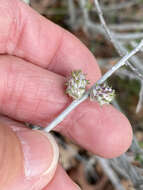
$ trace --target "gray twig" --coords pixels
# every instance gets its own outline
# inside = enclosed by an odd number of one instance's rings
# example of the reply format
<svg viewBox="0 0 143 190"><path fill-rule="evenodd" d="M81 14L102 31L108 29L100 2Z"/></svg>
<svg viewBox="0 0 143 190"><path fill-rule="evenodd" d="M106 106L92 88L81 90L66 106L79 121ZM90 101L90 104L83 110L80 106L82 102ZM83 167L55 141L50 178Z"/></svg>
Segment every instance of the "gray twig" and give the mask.
<svg viewBox="0 0 143 190"><path fill-rule="evenodd" d="M70 20L70 24L72 28L73 28L76 21L76 15L75 6L73 0L68 0L68 5Z"/></svg>
<svg viewBox="0 0 143 190"><path fill-rule="evenodd" d="M134 73L130 71L125 69L126 68L122 69L121 67L121 69L116 71L115 74L116 75L123 79L125 79L127 77L132 80L135 79L137 80L138 79L136 75L134 75ZM107 63L110 61L115 61L115 59L97 59L98 63L101 68L109 70L110 68L111 70L112 65ZM139 80L140 82L140 79Z"/></svg>
<svg viewBox="0 0 143 190"><path fill-rule="evenodd" d="M124 169L128 175L132 182L136 188L138 190L142 190L142 189L141 185L143 185L139 182L143 180L143 177L137 172L136 168L131 165L128 161L127 157L124 153L123 155L118 158L117 157L118 162L120 165L120 167L124 168Z"/></svg>
<svg viewBox="0 0 143 190"><path fill-rule="evenodd" d="M127 53L127 51L116 38L113 32L111 32L106 23L103 16L103 13L98 2L98 0L94 0L94 1L97 11L100 21L107 35L107 36L112 43L119 54L121 56L123 56L126 51ZM131 68L130 69L137 74L137 76L143 80L143 76L142 75L133 65L128 62L127 61L127 65Z"/></svg>
<svg viewBox="0 0 143 190"><path fill-rule="evenodd" d="M116 38L119 40L131 40L142 39L143 37L143 32L139 32L141 33L124 33L118 34L120 33L115 33Z"/></svg>
<svg viewBox="0 0 143 190"><path fill-rule="evenodd" d="M23 0L25 3L30 4L30 0Z"/></svg>
<svg viewBox="0 0 143 190"><path fill-rule="evenodd" d="M102 10L106 12L107 11L116 11L121 9L128 8L137 4L141 1L139 0L133 0L131 1L132 0L129 1L120 3L111 5L109 6L102 6Z"/></svg>
<svg viewBox="0 0 143 190"><path fill-rule="evenodd" d="M141 109L143 105L143 81L141 81L141 87L139 95L139 99L136 110L136 113L138 113Z"/></svg>
<svg viewBox="0 0 143 190"><path fill-rule="evenodd" d="M102 168L111 181L114 186L117 190L125 190L125 189L121 184L119 178L110 166L109 163L109 161L108 160L103 158L97 157L98 160L101 165Z"/></svg>
<svg viewBox="0 0 143 190"><path fill-rule="evenodd" d="M50 123L47 127L43 129L44 131L49 132L61 122L63 121L66 116L82 102L86 100L87 99L89 95L91 90L97 85L95 84L101 84L105 82L114 72L124 65L125 65L126 62L135 54L140 50L143 45L143 39L134 50L127 54L115 65L106 73L87 91L83 96L81 99L74 100L61 114Z"/></svg>
<svg viewBox="0 0 143 190"><path fill-rule="evenodd" d="M131 23L129 23L119 24L121 25L117 24L110 24L109 27L110 28L114 30L121 31L122 31L129 30L127 31L134 30L138 30L136 29L141 30L143 30L143 24L140 22L133 23L135 22Z"/></svg>

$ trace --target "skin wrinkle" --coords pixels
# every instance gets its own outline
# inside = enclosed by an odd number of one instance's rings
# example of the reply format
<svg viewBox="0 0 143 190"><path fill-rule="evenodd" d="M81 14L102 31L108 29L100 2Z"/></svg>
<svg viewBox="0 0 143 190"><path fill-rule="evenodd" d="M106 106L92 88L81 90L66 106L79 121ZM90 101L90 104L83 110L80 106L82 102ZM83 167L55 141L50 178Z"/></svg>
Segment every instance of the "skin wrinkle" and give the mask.
<svg viewBox="0 0 143 190"><path fill-rule="evenodd" d="M36 114L37 112L37 110L40 105L41 100L42 102L42 97L41 99L37 98L40 91L40 88L38 84L35 90L34 89L34 94L32 94L32 100L37 103L34 105L32 110L34 111L30 111L34 114L33 115L32 117L35 117L33 116L38 114Z"/></svg>
<svg viewBox="0 0 143 190"><path fill-rule="evenodd" d="M11 48L6 48L9 50L8 53L11 54L16 55L16 53L15 53L17 50L19 46L20 42L20 41L22 38L22 34L24 33L26 22L26 20L21 19L18 17L14 20L24 21L21 23L15 23L16 27L16 29L14 30L12 30L18 34L17 37L13 37L15 36L14 32L13 34L9 40L9 43L11 41L12 43L13 39L17 40L13 42L13 50L12 48L10 52L10 49ZM23 58L23 56L22 53L23 54L21 50L21 55ZM19 32L16 32L17 31Z"/></svg>
<svg viewBox="0 0 143 190"><path fill-rule="evenodd" d="M42 34L41 36L42 30L41 32L42 28L41 24L42 26L41 21L39 21L39 27L37 31L38 31L37 40L38 38L38 45L40 48L41 44L41 39L40 41ZM45 67L44 67L45 69L47 68Z"/></svg>
<svg viewBox="0 0 143 190"><path fill-rule="evenodd" d="M6 80L7 75L3 75L6 73L4 71L2 76L1 74L0 77L2 77L3 80L0 80L0 86L1 92L5 92L5 87L8 86L8 80ZM4 93L0 93L0 102L1 100L0 105L4 105L5 103L5 94ZM2 106L0 106L0 110L3 110Z"/></svg>
<svg viewBox="0 0 143 190"><path fill-rule="evenodd" d="M19 90L19 99L18 97L16 102L15 109L15 115L18 115L19 111L19 109L20 105L19 107L20 103L22 103L23 95L25 90L26 84L26 83L25 81L21 88L21 90ZM14 92L13 94L15 94ZM19 81L18 80L18 82L19 82ZM16 88L15 87L15 89L16 89ZM19 87L19 89L20 89L20 88Z"/></svg>
<svg viewBox="0 0 143 190"><path fill-rule="evenodd" d="M91 84L92 83L100 76L100 72L98 67L97 66L93 56L92 55L88 57L91 59L87 59L84 55L85 55L86 51L85 50L78 40L70 33L66 31L64 31L63 44L62 42L61 48L59 52L53 61L54 67L50 68L48 68L54 72L58 72L58 74L63 75L67 77L71 72L73 70L81 69L81 61L82 63L82 68L84 73L88 73L91 72L89 68L90 62L91 64L91 68L93 63L94 63L94 66L98 68L94 69L97 71L96 75L93 75L91 78L91 75L88 75L89 78L87 79L91 80ZM83 57L81 54L80 56L80 51L79 49L83 50ZM70 56L66 56L65 52L67 51L69 55ZM75 47L79 47L80 48L75 51L76 52L73 51L77 48ZM62 67L60 67L59 63L62 64ZM77 61L74 59L77 58ZM65 42L68 41L68 43ZM74 52L74 54L72 53Z"/></svg>
<svg viewBox="0 0 143 190"><path fill-rule="evenodd" d="M63 39L64 33L64 31L61 27L60 36L59 38L58 36L58 41L56 42L54 50L48 64L46 68L45 66L46 69L50 70L52 70L48 68L52 67L52 65L53 61L57 54L60 50L60 49L62 46ZM54 72L57 73L58 75L58 72ZM60 76L65 76L63 75L62 75Z"/></svg>
<svg viewBox="0 0 143 190"><path fill-rule="evenodd" d="M13 90L12 86L13 87L11 84L15 84L16 85L18 80L13 80L15 79L12 74L13 72L13 64L8 62L6 64L6 68L4 64L3 68L4 66L4 71L7 77L6 78L7 86L5 87L6 89L5 88L4 92L8 92L6 95L6 99L12 99L14 90ZM2 60L1 62L3 62L3 56L2 58L1 56Z"/></svg>
<svg viewBox="0 0 143 190"><path fill-rule="evenodd" d="M67 134L69 138L74 139L74 138L71 131L72 131L72 128L78 128L80 125L80 119L81 121L83 117L84 119L84 114L85 116L88 111L84 110L83 109L81 113L79 113L75 114L77 115L73 114L73 116L72 116L70 121L72 121L72 123L70 122L69 121L70 125L68 125L66 132L66 136ZM86 141L86 145L87 143L89 141Z"/></svg>
<svg viewBox="0 0 143 190"><path fill-rule="evenodd" d="M41 92L39 91L41 90L39 86L38 90L37 89L35 96L34 94L36 101L36 105L35 103L33 114L33 118L35 115L39 115L39 123L41 122L45 122L50 119L48 118L51 116L47 115L47 113L43 114L40 109L41 109L42 103L46 101L42 99L42 96L41 99L35 97L38 97L38 92ZM53 100L48 99L48 103L52 105L52 104L55 105L55 101ZM46 114L46 118L45 116Z"/></svg>
<svg viewBox="0 0 143 190"><path fill-rule="evenodd" d="M20 43L21 43L22 35L24 32L25 26L27 21L25 17L25 20L24 18L21 11L21 6L19 6L19 2L14 0L11 1L13 1L12 4L11 3L7 6L11 5L11 9L9 8L7 11L7 15L9 15L10 20L11 20L9 24L9 31L7 31L8 35L7 34L7 39L5 43L5 52L6 52L10 55L16 55L15 51L16 52L18 48ZM17 10L15 12L15 6ZM21 54L22 56L22 51Z"/></svg>
<svg viewBox="0 0 143 190"><path fill-rule="evenodd" d="M4 107L10 104L8 103L10 102L12 102L12 108L13 106L12 110L9 110L11 113L13 109L16 116L17 104L20 100L21 99L21 95L19 94L22 94L24 90L24 88L21 84L20 86L21 83L19 83L21 77L17 78L16 79L12 73L14 73L14 69L15 65L13 63L9 63L7 62L5 66L4 64L4 73L6 74L6 78L5 80L7 84L3 87L6 89L2 92L7 92L6 94L4 93L0 93L3 94L3 102L6 102L2 104L4 106L3 109L1 110L6 109ZM14 101L13 100L15 96L14 97L15 92L18 88L19 90L19 92L22 92L17 94L17 99L19 96L19 101L16 102ZM21 76L21 74L20 72L18 76ZM9 100L9 102L8 101L6 100Z"/></svg>
<svg viewBox="0 0 143 190"><path fill-rule="evenodd" d="M21 6L21 2L13 0L12 4L12 8L10 9L14 10L11 15L12 17L11 25L9 34L7 40L7 45L6 52L11 55L16 55L17 53L15 52L19 52L19 53L21 57L22 58L26 58L24 57L24 53L21 49L20 51L19 49L21 42L22 38L23 40L23 35L25 31L26 27L27 19L30 19L25 17L24 18L22 11L23 11ZM15 8L16 6L17 10L15 12Z"/></svg>
<svg viewBox="0 0 143 190"><path fill-rule="evenodd" d="M0 168L3 168L1 166L5 165L3 164L4 162L4 158L3 160L4 156L5 150L4 152L6 145L5 140L2 140L5 139L5 134L3 134L0 139L1 145L2 148L1 148L0 152L4 154L1 156L0 157L1 158L0 161ZM4 129L3 131L5 132ZM3 136L3 139L2 138ZM1 172L0 171L0 173L1 173ZM0 174L0 176L1 176L1 175Z"/></svg>
<svg viewBox="0 0 143 190"><path fill-rule="evenodd" d="M48 69L55 72L55 73L59 74L59 72L58 71L54 71L54 66L56 65L53 65L55 59L62 46L64 35L65 31L63 30L62 29L61 35L57 44L57 48L56 46L55 51L51 60L50 61L50 62L47 67L47 69ZM61 76L65 77L65 75L60 73Z"/></svg>
<svg viewBox="0 0 143 190"><path fill-rule="evenodd" d="M9 62L7 68L5 66L1 68L1 69L5 70L3 72L4 75L5 73L5 79L2 74L2 76L3 80L0 81L4 81L3 89L4 90L0 92L9 92L9 94L5 93L0 93L0 94L2 97L2 104L0 105L2 105L0 109L1 109L2 113L4 109L4 108L7 103L7 100L8 96L13 95L12 93L13 91L10 84L11 84L11 80L9 80L9 76L10 77L12 76L7 73L11 73L11 68L12 66ZM1 60L4 60L2 58L1 56Z"/></svg>
<svg viewBox="0 0 143 190"><path fill-rule="evenodd" d="M35 97L40 97L38 96L38 92L42 91L41 90L40 87L38 87L34 96L35 98L32 99L36 99L36 105L33 107L35 107L33 113L32 111L33 115L34 118L35 115L39 115L39 122L45 122L50 120L50 118L53 118L55 114L52 116L50 116L45 113L44 115L42 112L40 117L40 113L41 111L40 110L43 102L45 102L45 98L44 100L42 96L41 99ZM55 98L53 101L53 96L49 96L51 97L51 100L48 96L48 101L49 105L54 105L54 109L56 107L62 108L66 106L62 106L65 105L65 100L64 102L62 101L61 103L60 99L56 99L56 104L55 102ZM61 110L61 108L59 112L60 114ZM47 102L47 97L46 100ZM46 118L45 116L46 114Z"/></svg>
<svg viewBox="0 0 143 190"><path fill-rule="evenodd" d="M17 44L20 37L21 32L19 32L23 30L21 30L21 26L23 27L24 24L22 23L21 25L20 23L22 19L21 19L22 17L20 13L20 9L19 9L17 1L13 1L13 3L11 7L11 9L8 9L11 20L11 23L9 25L9 30L7 38L6 46L5 50L9 55L13 54L16 47L16 43ZM17 11L14 11L13 7L17 7Z"/></svg>
<svg viewBox="0 0 143 190"><path fill-rule="evenodd" d="M7 8L4 6L5 7L0 7L0 12L2 16L0 18L0 45L2 46L0 50L0 53L4 53L5 49L6 49L5 46L8 34L8 31L10 31L9 27L10 29L9 24L11 19L9 15L8 17L7 11L8 12Z"/></svg>
<svg viewBox="0 0 143 190"><path fill-rule="evenodd" d="M5 68L8 68L6 72L7 76L7 84L9 81L10 85L9 87L9 85L7 86L8 90L3 91L5 92L9 92L7 94L6 100L10 99L8 100L11 102L13 102L13 108L15 115L18 113L18 108L20 102L21 102L23 91L24 93L25 87L25 82L24 85L21 85L22 72L21 74L20 72L17 76L19 77L15 78L14 76L16 75L14 75L15 69L15 64L11 63L7 63L8 65L9 66ZM17 95L17 100L16 102L14 101L13 100L15 96L13 96L17 93L15 93L17 90L18 88L19 92Z"/></svg>
<svg viewBox="0 0 143 190"><path fill-rule="evenodd" d="M21 107L20 104L24 104L26 103L22 103L21 99L23 99L24 91L25 89L29 89L31 92L26 92L26 94L32 95L30 98L32 101L36 102L37 105L34 104L34 107L30 107L32 108L31 112L34 116L36 114L35 110L39 107L39 111L37 109L37 113L39 112L39 118L40 122L44 117L44 120L48 120L48 116L42 116L43 114L40 109L40 107L37 102L42 102L40 103L42 107L42 104L47 100L50 107L55 104L55 99L53 99L53 96L45 97L49 95L47 93L50 89L49 90L44 88L45 89L42 93L41 91L42 89L43 88L39 89L39 93L43 94L43 95L40 100L38 97L38 90L37 88L40 88L36 82L36 88L32 89L34 90L33 93L31 88L34 85L31 83L33 81L38 80L39 75L38 74L31 76L31 74L32 70L29 74L29 76L24 77L23 74L24 71L20 69L19 71L19 64L15 65L13 58L14 60L14 57L11 57L12 62L10 63L9 64L6 59L6 63L3 67L5 71L4 72L8 78L7 77L6 82L8 82L7 89L5 90L3 90L7 92L7 96L6 94L4 94L4 98L9 99L12 104L12 110L8 110L11 111L16 109L15 115L22 114L20 113L19 112L18 107ZM56 100L56 109L60 111L58 113L63 110L63 107L66 107L68 98L66 98L67 96L64 97L67 99L62 99L62 102L58 97ZM50 83L53 81L53 85L49 85L53 87L55 84L55 82L52 76ZM14 98L16 94L17 98L17 100L15 103ZM49 117L50 118L55 116L55 112L53 112L52 116ZM15 79L15 73L18 73L17 77ZM45 77L45 81L43 81L45 84L47 79ZM5 106L10 104L7 102L6 102ZM32 81L30 82L30 83L27 83L28 80ZM29 84L30 85L29 87L25 84ZM26 96L26 100L30 99L27 97ZM37 95L31 94L34 93L36 93ZM64 77L62 77L63 79L63 83L64 81ZM62 89L63 87L61 83L61 85ZM18 89L19 93L17 93L17 91ZM47 83L48 85L48 81L49 81L48 79ZM53 88L53 92L54 94L54 90ZM55 110L55 106L54 105L54 108ZM38 67L36 66L35 66L33 67ZM40 82L40 78L39 79ZM61 82L62 83L62 79ZM41 115L40 113L41 111Z"/></svg>
<svg viewBox="0 0 143 190"><path fill-rule="evenodd" d="M65 134L70 138L73 139L72 132L72 128L75 127L73 128L78 128L78 127L80 124L80 122L89 111L90 110L85 109L87 108L84 109L84 102L81 104L83 104L83 108L82 110L78 107L72 111L70 115L66 118L65 118L63 122L64 122L64 125L62 128L61 124L59 129L60 131L61 132ZM92 108L91 107L90 112L92 112L92 109L95 113L95 109L93 108ZM98 110L97 112L99 112L100 108L100 106ZM95 101L94 104L97 104L98 105ZM90 104L91 104L90 100L89 103ZM63 127L66 126L66 130L65 127ZM97 119L96 122L97 124ZM98 121L100 121L99 119Z"/></svg>
<svg viewBox="0 0 143 190"><path fill-rule="evenodd" d="M37 91L36 91L34 96L35 98L34 99L38 100L33 109L33 116L31 117L34 117L34 115L40 115L37 113L40 113L39 110L41 103L41 99L39 99L37 98L40 90L40 88L38 84Z"/></svg>
<svg viewBox="0 0 143 190"><path fill-rule="evenodd" d="M31 43L31 42L33 38L33 29L34 27L35 31L34 37L35 35L38 40L40 36L46 35L45 30L44 31L42 26L43 22L43 17L41 16L37 17L37 13L33 10L32 10L30 15L30 10L26 12L25 10L28 8L29 10L30 8L26 6L28 5L23 5L19 8L21 8L21 12L23 16L23 17L26 21L25 29L23 33L22 32L20 40L19 42L20 46L16 49L17 55L21 56L20 54L20 50L23 50L23 55L25 55L21 57L25 58L27 61L26 54L27 53L24 46L24 44L22 48L20 47L25 41L23 41L25 36L27 36L27 32L29 34L27 38L26 39L27 44ZM41 62L43 62L43 67L46 68L47 68L47 61L49 64L52 58L53 60L53 56L56 52L58 48L58 45L59 47L61 42L60 39L60 34L62 37L62 32L61 28L55 25L54 25L49 21L47 19L47 22L49 22L50 27L54 29L55 26L58 30L58 37L56 38L56 42L53 47L53 43L52 45L49 52L48 51L49 56L47 55L47 58L45 57L46 59L41 59L43 55L45 56L45 52L44 50L44 54L39 48L39 60L35 60L34 57L32 57L32 52L29 51L28 54L30 54L31 52L31 56L28 60L33 63L37 65L41 65ZM34 47L37 48L43 45L45 46L46 45L45 42L41 41L42 37L39 41L35 41L35 40L32 42ZM31 20L29 18L32 14L32 17L34 13L35 15L35 20L33 16ZM33 25L33 28L30 28L31 25ZM45 21L45 25L47 24ZM49 35L47 32L47 36ZM21 4L20 1L19 4ZM57 49L56 47L57 45Z"/></svg>
<svg viewBox="0 0 143 190"><path fill-rule="evenodd" d="M56 112L52 112L53 110L50 108L51 110L51 112L51 113L47 115L46 111L45 113L41 113L39 116L39 118L36 122L37 124L37 121L39 125L47 126L50 121L53 120L54 116L55 118L60 112L61 114L62 109L63 111L62 107L63 108L63 104L58 104L60 105L56 105L57 108L59 106L58 110L60 110L55 113ZM48 99L48 103L53 104L53 109L55 109L55 105L55 101L49 101ZM39 108L40 110L40 107Z"/></svg>
<svg viewBox="0 0 143 190"><path fill-rule="evenodd" d="M76 114L77 115L74 114L71 116L70 121L73 121L71 122L73 123L69 122L70 124L67 129L67 133L69 136L69 137L73 139L71 132L71 129L74 127L78 127L79 125L80 120L82 119L87 112L86 110L81 110L83 111Z"/></svg>

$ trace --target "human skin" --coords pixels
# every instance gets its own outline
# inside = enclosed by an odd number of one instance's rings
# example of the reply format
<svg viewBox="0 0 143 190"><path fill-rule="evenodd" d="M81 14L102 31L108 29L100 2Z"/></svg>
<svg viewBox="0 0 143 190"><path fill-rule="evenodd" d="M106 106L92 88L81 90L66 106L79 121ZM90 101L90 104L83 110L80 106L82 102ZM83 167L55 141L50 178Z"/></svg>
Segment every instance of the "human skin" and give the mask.
<svg viewBox="0 0 143 190"><path fill-rule="evenodd" d="M59 165L57 167L58 151L55 143L48 138L45 134L27 129L24 123L29 122L38 125L45 126L61 112L72 101L65 93L64 85L65 79L73 69L81 69L85 73L92 84L101 77L100 70L93 55L89 51L82 43L71 34L38 14L24 3L18 0L1 0L0 3L0 115L0 189L5 190L60 190L76 190L78 188L70 179ZM112 158L120 155L126 151L131 144L132 136L132 130L129 122L125 116L110 105L101 106L95 102L91 102L87 100L77 107L55 130L68 137L75 142L85 148L97 155L107 158Z"/></svg>

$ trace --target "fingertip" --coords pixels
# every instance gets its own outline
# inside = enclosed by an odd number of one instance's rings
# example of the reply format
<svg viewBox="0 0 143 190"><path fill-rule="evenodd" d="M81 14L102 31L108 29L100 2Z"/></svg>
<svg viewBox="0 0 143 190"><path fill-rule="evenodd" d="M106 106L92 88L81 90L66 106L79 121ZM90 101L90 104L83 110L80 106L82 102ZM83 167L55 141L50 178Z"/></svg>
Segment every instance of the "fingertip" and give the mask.
<svg viewBox="0 0 143 190"><path fill-rule="evenodd" d="M47 180L47 183L51 180L53 176L57 166L59 155L59 150L57 145L52 135L40 131L32 130L28 130L28 129L24 131L19 130L15 132L19 139L21 144L23 154L24 166L24 172L25 178L29 178L29 179L33 180L38 177L39 179L39 176L46 176Z"/></svg>
<svg viewBox="0 0 143 190"><path fill-rule="evenodd" d="M63 123L64 126L62 132L73 140L75 141L83 147L87 149L97 155L107 158L112 158L120 156L122 154L127 151L127 150L131 144L133 135L131 126L127 118L121 113L113 107L111 105L107 105L101 106L96 103L87 101L88 102L85 102L75 110L76 114L75 113L64 122Z"/></svg>
<svg viewBox="0 0 143 190"><path fill-rule="evenodd" d="M105 130L103 130L100 136L100 150L99 155L106 158L114 158L119 156L126 152L130 146L132 142L132 140L133 134L131 125L128 120L123 114L112 107L110 108L112 111L110 116L109 114L109 120L108 118L109 123ZM104 143L102 143L102 140L104 140ZM107 109L109 109L108 107Z"/></svg>
<svg viewBox="0 0 143 190"><path fill-rule="evenodd" d="M47 185L51 181L54 176L58 164L59 152L58 147L54 139L50 134L46 134L42 132L37 131L33 131L29 129L27 129L24 125L19 123L15 121L11 121L11 120L5 117L0 117L0 130L1 144L0 159L5 162L1 162L1 171L3 174L1 177L0 185L0 189L9 189L14 190L18 188L22 190L29 189L41 189Z"/></svg>

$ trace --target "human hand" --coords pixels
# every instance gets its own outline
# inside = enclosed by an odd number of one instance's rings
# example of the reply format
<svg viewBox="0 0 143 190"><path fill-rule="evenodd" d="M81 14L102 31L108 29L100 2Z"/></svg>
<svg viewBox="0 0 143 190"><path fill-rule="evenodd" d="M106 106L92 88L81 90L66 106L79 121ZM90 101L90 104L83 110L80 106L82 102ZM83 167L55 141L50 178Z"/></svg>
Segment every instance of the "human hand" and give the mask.
<svg viewBox="0 0 143 190"><path fill-rule="evenodd" d="M88 78L92 83L99 79L101 75L99 68L93 56L73 35L39 15L33 10L25 4L18 0L1 0L0 9L0 103L0 111L1 115L0 120L0 189L5 190L60 190L76 190L78 188L68 177L60 166L57 167L58 151L55 143L51 138L40 132L31 130L26 128L23 123L26 122L44 126L46 125L70 103L70 98L64 94L64 86L65 78L73 69L82 69L83 72L88 74ZM77 143L96 154L108 158L116 157L125 152L131 143L132 135L132 131L129 122L125 117L110 105L99 106L96 102L85 101L74 110L55 130L69 137Z"/></svg>

